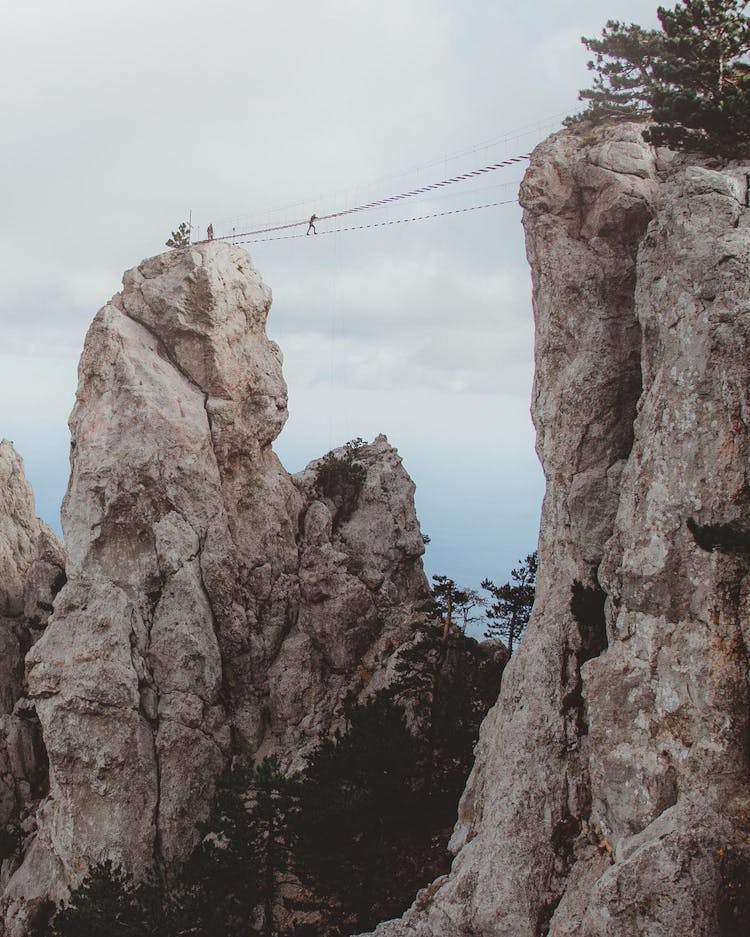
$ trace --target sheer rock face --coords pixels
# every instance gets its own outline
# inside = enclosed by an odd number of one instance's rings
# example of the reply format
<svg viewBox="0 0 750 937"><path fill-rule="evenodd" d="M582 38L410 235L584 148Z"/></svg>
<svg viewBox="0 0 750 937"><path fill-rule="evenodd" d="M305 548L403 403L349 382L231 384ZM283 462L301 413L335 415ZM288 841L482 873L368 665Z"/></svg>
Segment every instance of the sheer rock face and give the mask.
<svg viewBox="0 0 750 937"><path fill-rule="evenodd" d="M452 844L457 853L451 874L424 891L403 920L380 925L377 937L573 937L717 935L725 930L737 855L748 857L748 585L748 387L750 383L750 211L747 207L747 165L717 169L644 146L639 125L621 125L555 135L536 150L521 190L536 321L536 371L533 412L547 485L542 515L537 599L531 624L503 679L500 699L485 721ZM571 590L575 579L590 589L591 607L577 618L571 612Z"/></svg>
<svg viewBox="0 0 750 937"><path fill-rule="evenodd" d="M56 594L63 585L65 559L62 546L54 532L36 517L32 491L24 475L23 463L10 442L3 440L0 445L0 883L5 884L18 863L17 851L34 828L33 811L47 787L47 760L34 708L25 691L24 653L45 626Z"/></svg>
<svg viewBox="0 0 750 937"><path fill-rule="evenodd" d="M382 436L356 453L367 474L361 491L345 506L318 490L316 464L292 478L269 447L287 420L287 399L279 349L264 333L271 295L242 249L213 242L151 258L124 276L124 289L96 314L80 362L77 401L71 418L72 474L62 513L68 552L68 579L47 629L27 656L28 683L40 717L50 761L50 795L41 812L38 839L6 892L12 933L22 933L33 898L58 897L95 862L110 859L139 875L156 857L183 859L196 841L195 823L207 815L215 779L232 757L278 752L288 764L296 763L337 718L337 710L347 690L360 691L409 631L414 602L426 589L420 558L424 548L413 506L414 487L395 451Z"/></svg>

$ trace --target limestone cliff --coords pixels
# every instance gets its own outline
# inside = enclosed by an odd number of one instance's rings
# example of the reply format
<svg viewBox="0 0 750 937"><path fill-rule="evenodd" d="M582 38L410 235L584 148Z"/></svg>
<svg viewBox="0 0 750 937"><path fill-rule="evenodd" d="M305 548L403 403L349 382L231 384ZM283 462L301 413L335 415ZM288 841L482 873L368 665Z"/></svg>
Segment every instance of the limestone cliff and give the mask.
<svg viewBox="0 0 750 937"><path fill-rule="evenodd" d="M404 920L380 926L377 937L606 937L707 937L737 933L732 904L740 878L750 879L748 709L750 495L748 486L750 353L750 251L749 166L710 164L645 146L639 125L619 125L557 134L535 150L521 192L534 295L536 360L533 412L547 485L541 525L537 600L529 630L504 675L500 699L486 720L452 842L457 853L451 874L423 892Z"/></svg>
<svg viewBox="0 0 750 937"><path fill-rule="evenodd" d="M157 857L184 859L196 842L195 822L206 818L216 777L232 758L277 752L292 765L335 723L344 694L364 690L396 646L410 633L414 605L427 589L420 558L424 548L413 505L414 488L397 453L382 436L355 451L360 481L322 484L320 462L292 478L270 448L287 418L287 399L279 349L264 333L272 296L242 249L215 242L154 257L124 275L123 290L99 311L89 331L81 359L76 403L71 419L71 479L63 507L68 577L45 632L27 655L28 686L38 713L50 762L50 794L39 811L37 835L5 893L9 933L23 933L36 904L63 896L93 862L111 859L138 875ZM347 462L342 449L327 460Z"/></svg>
<svg viewBox="0 0 750 937"><path fill-rule="evenodd" d="M16 867L19 853L35 828L34 811L48 787L47 761L38 720L27 694L24 676L24 654L45 627L55 596L65 582L63 548L55 533L36 517L32 492L24 474L22 461L10 442L3 440L0 444L0 863L0 882L4 885Z"/></svg>

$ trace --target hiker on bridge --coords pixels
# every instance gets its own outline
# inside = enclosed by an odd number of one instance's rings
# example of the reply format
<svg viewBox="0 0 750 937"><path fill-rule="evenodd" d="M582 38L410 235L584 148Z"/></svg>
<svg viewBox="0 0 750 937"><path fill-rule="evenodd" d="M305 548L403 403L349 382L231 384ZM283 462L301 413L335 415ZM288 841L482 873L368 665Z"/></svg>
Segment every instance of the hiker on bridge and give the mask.
<svg viewBox="0 0 750 937"><path fill-rule="evenodd" d="M306 233L308 236L311 230L314 234L318 234L317 233L314 223L317 219L317 215L313 213L309 220L308 229Z"/></svg>

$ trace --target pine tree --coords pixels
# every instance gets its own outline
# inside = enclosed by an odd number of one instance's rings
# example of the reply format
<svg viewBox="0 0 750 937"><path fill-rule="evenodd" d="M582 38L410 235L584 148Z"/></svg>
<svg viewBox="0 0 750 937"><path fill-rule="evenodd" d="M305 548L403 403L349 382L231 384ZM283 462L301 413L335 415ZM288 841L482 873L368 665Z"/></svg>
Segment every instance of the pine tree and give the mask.
<svg viewBox="0 0 750 937"><path fill-rule="evenodd" d="M380 693L365 703L350 706L348 730L324 741L310 758L303 788L298 822L299 842L297 867L304 880L334 904L328 909L329 925L338 924L336 933L346 934L372 927L379 921L403 911L421 884L420 874L425 872L418 862L416 874L413 861L400 861L418 851L425 834L418 788L419 764L419 744L406 726L403 711Z"/></svg>
<svg viewBox="0 0 750 937"><path fill-rule="evenodd" d="M608 21L600 38L583 38L583 43L595 56L588 66L595 74L593 87L580 93L580 98L590 104L581 117L595 119L611 116L638 116L651 118L655 124L644 133L644 138L655 145L698 150L725 156L739 156L750 152L750 65L746 59L750 48L750 20L744 13L749 0L682 0L673 9L658 8L657 13L662 29L645 31L639 25Z"/></svg>
<svg viewBox="0 0 750 937"><path fill-rule="evenodd" d="M521 561L519 566L511 571L511 581L499 586L487 578L482 583L482 587L491 593L493 600L487 613L489 623L485 634L489 638L499 638L505 643L509 655L513 654L514 647L529 622L535 594L538 554L534 552Z"/></svg>
<svg viewBox="0 0 750 937"><path fill-rule="evenodd" d="M136 888L134 894L136 906L135 919L141 923L139 937L212 937L218 932L206 929L205 910L209 904L201 885L190 873L190 869L158 861L148 872L145 878Z"/></svg>
<svg viewBox="0 0 750 937"><path fill-rule="evenodd" d="M190 226L185 222L181 222L176 231L172 231L170 237L166 242L166 246L175 249L186 247L190 245Z"/></svg>
<svg viewBox="0 0 750 937"><path fill-rule="evenodd" d="M469 624L480 620L480 616L475 613L477 609L486 605L486 600L475 590L465 587L458 586L455 581L444 575L432 575L433 585L430 596L421 606L421 610L427 613L429 617L442 623L444 636L448 634L452 627L458 627L464 634Z"/></svg>
<svg viewBox="0 0 750 937"><path fill-rule="evenodd" d="M247 803L247 793L253 774L252 768L238 767L224 773L218 780L212 808L208 821L199 828L204 837L185 871L196 885L202 896L199 916L205 933L214 937L223 933L232 934L239 933L242 923L248 920L260 898L254 843L254 829Z"/></svg>
<svg viewBox="0 0 750 937"><path fill-rule="evenodd" d="M741 11L747 7L747 0L685 0L684 5L670 10L659 9L659 17L666 37L665 46L669 53L655 65L656 86L652 94L654 127L647 132L647 139L655 145L695 148L720 153L750 152L750 66L743 59L750 50L750 20Z"/></svg>
<svg viewBox="0 0 750 937"><path fill-rule="evenodd" d="M237 767L220 778L210 819L203 829L204 838L191 863L191 874L202 895L202 916L206 935L229 935L242 933L256 906L263 906L264 935L273 934L279 886L293 865L293 820L298 808L298 785L296 780L285 776L276 757L270 756L252 768Z"/></svg>
<svg viewBox="0 0 750 937"><path fill-rule="evenodd" d="M424 745L423 793L427 798L433 795L433 784L440 760L438 752L442 733L449 730L441 716L444 711L446 693L443 685L450 656L456 657L456 649L464 635L466 621L477 602L470 591L459 587L454 580L444 575L437 574L432 577L434 583L430 597L421 608L430 618L419 631L414 642L400 651L394 670L395 678L388 692L391 698L400 706L408 705L416 719ZM456 613L463 622L463 628L455 626Z"/></svg>
<svg viewBox="0 0 750 937"><path fill-rule="evenodd" d="M457 801L473 763L473 752L482 720L498 695L503 664L482 649L477 641L455 628L444 639L440 623L427 623L422 625L414 641L400 650L394 668L394 678L386 693L397 704L407 711L418 735L420 747L419 790L429 801L434 824L438 827L454 819Z"/></svg>
<svg viewBox="0 0 750 937"><path fill-rule="evenodd" d="M300 789L297 780L282 773L280 763L275 755L264 759L254 770L249 791L255 871L259 883L264 913L264 937L271 937L275 932L275 912L279 895L279 889L294 866L295 830L294 824L298 811Z"/></svg>
<svg viewBox="0 0 750 937"><path fill-rule="evenodd" d="M609 20L603 29L601 39L583 37L581 41L595 57L588 64L588 68L595 72L593 87L579 92L579 99L589 102L587 109L581 116L588 119L596 119L614 116L637 118L650 116L652 108L653 72L654 62L664 55L664 37L660 30L645 30L637 24L627 24Z"/></svg>
<svg viewBox="0 0 750 937"><path fill-rule="evenodd" d="M53 937L142 937L141 924L134 886L131 877L109 860L92 867L79 887L72 892L68 901L58 912L53 921L51 933Z"/></svg>

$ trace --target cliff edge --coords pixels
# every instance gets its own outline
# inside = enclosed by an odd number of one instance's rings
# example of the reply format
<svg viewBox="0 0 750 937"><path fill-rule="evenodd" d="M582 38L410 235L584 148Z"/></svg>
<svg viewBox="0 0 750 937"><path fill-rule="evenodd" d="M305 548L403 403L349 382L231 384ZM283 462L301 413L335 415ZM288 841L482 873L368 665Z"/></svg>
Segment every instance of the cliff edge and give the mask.
<svg viewBox="0 0 750 937"><path fill-rule="evenodd" d="M748 771L748 562L750 551L748 387L750 383L750 251L749 166L696 161L644 145L640 125L620 124L556 134L535 150L521 190L536 323L536 372L532 410L547 484L540 531L537 599L529 629L504 675L499 702L486 718L452 842L456 855L451 874L422 892L403 920L380 925L377 937L625 937L630 935L711 937L739 933L737 915L750 868L750 775Z"/></svg>

